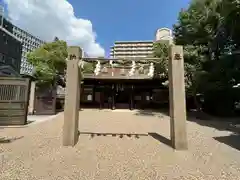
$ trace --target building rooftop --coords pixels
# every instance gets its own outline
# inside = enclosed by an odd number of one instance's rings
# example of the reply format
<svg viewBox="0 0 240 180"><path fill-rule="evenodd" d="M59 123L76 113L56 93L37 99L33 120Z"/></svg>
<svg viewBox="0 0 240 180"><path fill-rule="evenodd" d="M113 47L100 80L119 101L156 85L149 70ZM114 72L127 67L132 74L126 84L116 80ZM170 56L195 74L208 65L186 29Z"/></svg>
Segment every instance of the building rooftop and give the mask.
<svg viewBox="0 0 240 180"><path fill-rule="evenodd" d="M46 43L46 41L42 40L40 37L33 35L29 32L28 31L21 28L13 24L13 28L16 29L18 29L22 31L27 34L27 36L37 39L40 41L42 42L40 43Z"/></svg>
<svg viewBox="0 0 240 180"><path fill-rule="evenodd" d="M4 28L2 27L0 27L0 31L1 30L10 36L14 38L20 42L22 42L21 39L20 39L17 37L15 35Z"/></svg>
<svg viewBox="0 0 240 180"><path fill-rule="evenodd" d="M115 41L115 44L121 44L128 43L126 44L133 43L153 43L153 40L135 40L137 41L133 40L135 41Z"/></svg>

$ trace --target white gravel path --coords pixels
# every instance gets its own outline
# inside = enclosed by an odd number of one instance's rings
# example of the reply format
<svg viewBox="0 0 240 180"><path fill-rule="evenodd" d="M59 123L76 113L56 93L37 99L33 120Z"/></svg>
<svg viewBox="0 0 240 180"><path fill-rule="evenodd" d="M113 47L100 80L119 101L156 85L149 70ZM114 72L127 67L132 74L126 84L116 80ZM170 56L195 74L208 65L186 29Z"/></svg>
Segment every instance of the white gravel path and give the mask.
<svg viewBox="0 0 240 180"><path fill-rule="evenodd" d="M40 123L51 120L56 117L58 116L56 115L28 115L27 117L27 121L30 123L26 126L30 126L35 124Z"/></svg>
<svg viewBox="0 0 240 180"><path fill-rule="evenodd" d="M135 112L118 112L91 110L85 110L80 112L80 123L79 128L82 133L77 144L74 148L61 146L61 137L63 121L63 115L60 114L52 120L22 128L0 128L0 137L13 138L12 142L4 143L0 143L0 163L2 158L2 169L0 164L0 180L85 180L123 180L128 179L135 180L200 180L240 180L240 150L218 141L213 137L230 136L232 132L226 131L221 131L217 129L200 125L194 122L187 122L188 129L189 151L176 152L170 147L162 142L168 142L169 136L169 118L159 113L141 115ZM147 136L148 133L156 133L164 137L161 142L149 135ZM86 132L97 133L93 137ZM143 134L137 137L129 134ZM128 134L122 136L113 134Z"/></svg>

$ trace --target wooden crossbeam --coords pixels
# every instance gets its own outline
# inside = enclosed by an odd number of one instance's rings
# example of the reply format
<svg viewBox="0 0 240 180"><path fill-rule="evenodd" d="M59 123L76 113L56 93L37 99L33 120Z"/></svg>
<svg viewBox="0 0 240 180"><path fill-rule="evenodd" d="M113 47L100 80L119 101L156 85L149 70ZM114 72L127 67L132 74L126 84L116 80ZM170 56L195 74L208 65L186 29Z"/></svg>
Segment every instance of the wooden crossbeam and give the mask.
<svg viewBox="0 0 240 180"><path fill-rule="evenodd" d="M86 57L81 59L84 61L137 61L152 60L159 60L159 58L150 57L142 58L96 58Z"/></svg>

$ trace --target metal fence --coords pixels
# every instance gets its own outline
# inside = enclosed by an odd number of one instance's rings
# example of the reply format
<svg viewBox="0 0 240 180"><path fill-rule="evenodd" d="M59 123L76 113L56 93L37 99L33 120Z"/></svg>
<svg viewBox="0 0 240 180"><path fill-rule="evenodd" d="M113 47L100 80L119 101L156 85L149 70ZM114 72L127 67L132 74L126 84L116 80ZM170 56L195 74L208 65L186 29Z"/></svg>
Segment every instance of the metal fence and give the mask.
<svg viewBox="0 0 240 180"><path fill-rule="evenodd" d="M23 125L27 123L27 116L29 97L29 86L30 82L29 79L23 78L2 77L0 77L0 125Z"/></svg>

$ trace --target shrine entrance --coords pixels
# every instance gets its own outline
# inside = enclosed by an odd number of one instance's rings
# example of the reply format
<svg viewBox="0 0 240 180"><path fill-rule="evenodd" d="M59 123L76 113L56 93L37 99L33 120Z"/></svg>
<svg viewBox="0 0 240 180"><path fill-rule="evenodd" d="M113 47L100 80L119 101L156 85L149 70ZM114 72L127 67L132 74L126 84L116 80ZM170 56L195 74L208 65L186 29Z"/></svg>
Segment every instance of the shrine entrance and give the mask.
<svg viewBox="0 0 240 180"><path fill-rule="evenodd" d="M80 94L81 88L87 80L108 81L108 85L97 85L101 90L99 93L99 100L102 107L106 103L112 107L112 109L121 108L123 104L129 103L130 109L139 104L141 105L150 100L152 96L151 86L154 86L154 83L150 84L146 84L146 82L153 82L154 68L154 63L152 62L158 58L120 59L94 58L81 58L81 49L78 47L73 47L69 52L69 57L75 57L74 59L70 59L67 63L65 105L64 114L63 137L63 146L73 146L77 143L79 134L78 128L79 120L79 116ZM182 46L171 45L170 47L168 72L169 82L169 93L170 127L170 132L172 147L178 150L183 150L187 149L186 117L185 91L184 78L184 71L183 48ZM85 62L95 64L94 72L89 74L85 73L81 74L81 69ZM91 101L95 95L95 94L87 95ZM113 61L118 61L121 63L114 65ZM160 80L156 79L155 85L159 83L160 85ZM127 65L121 65L122 62L126 62ZM80 84L83 79L84 83Z"/></svg>
<svg viewBox="0 0 240 180"><path fill-rule="evenodd" d="M117 79L113 80L109 79L97 79L97 76L95 80L85 78L81 86L81 92L80 96L81 100L80 104L82 109L88 108L99 109L113 109L111 110L120 109L128 109L132 110L137 109L158 109L168 103L168 89L161 83L165 81L164 79L162 82L158 79L145 79L147 80L141 79L134 80L126 79Z"/></svg>
<svg viewBox="0 0 240 180"><path fill-rule="evenodd" d="M116 88L114 89L115 107L117 109L131 109L130 104L131 96L130 96L131 94L128 86L124 84L116 84Z"/></svg>

